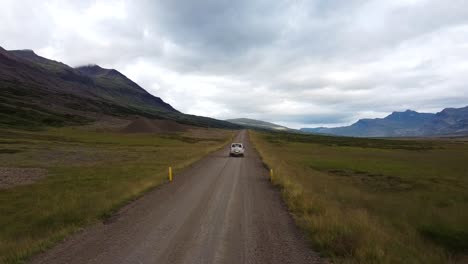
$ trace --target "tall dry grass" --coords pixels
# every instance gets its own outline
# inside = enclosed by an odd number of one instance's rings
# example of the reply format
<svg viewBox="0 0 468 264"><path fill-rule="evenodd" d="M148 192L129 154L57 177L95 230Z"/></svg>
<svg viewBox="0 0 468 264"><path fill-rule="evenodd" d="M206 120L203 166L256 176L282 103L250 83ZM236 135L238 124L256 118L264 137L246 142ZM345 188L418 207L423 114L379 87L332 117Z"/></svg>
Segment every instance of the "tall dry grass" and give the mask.
<svg viewBox="0 0 468 264"><path fill-rule="evenodd" d="M453 171L453 175L444 175L449 179L460 179L454 184L466 187L466 172L462 169L468 167L463 161L468 146L452 145L436 145L428 144L428 148L410 150L385 142L368 142L360 139L358 143L338 137L334 144L333 139L325 138L322 145L320 139L314 138L309 143L307 136L302 136L298 139L290 135L250 131L250 136L265 163L274 170L273 183L281 188L282 195L299 226L307 233L313 247L336 263L463 263L466 238L462 236L468 227L464 222L468 217L467 195L464 190L451 186L449 191L438 185L416 177L434 169L425 163L416 163L417 158L422 155L435 159L440 155L453 154L453 164L447 164L447 171ZM455 249L446 244L441 244L427 236L421 231L421 227L434 225L440 218L442 223L451 230L462 230L453 236L449 234L445 238L450 241L455 241L455 246L461 246L461 250ZM405 180L405 174L398 174L406 182L395 182L395 176L380 173L401 173L406 170L404 166L391 165L380 171L379 161L391 164L390 159L399 160L415 166ZM457 202L450 201L450 208L437 208L439 200L451 200L449 193L458 198ZM342 163L344 158L339 155L346 152L362 162ZM456 152L437 153L445 148L452 148ZM362 171L350 171L346 164ZM374 158L362 158L369 154ZM459 153L460 157L456 158L454 153ZM420 143L411 144L412 148ZM458 193L453 193L454 187Z"/></svg>

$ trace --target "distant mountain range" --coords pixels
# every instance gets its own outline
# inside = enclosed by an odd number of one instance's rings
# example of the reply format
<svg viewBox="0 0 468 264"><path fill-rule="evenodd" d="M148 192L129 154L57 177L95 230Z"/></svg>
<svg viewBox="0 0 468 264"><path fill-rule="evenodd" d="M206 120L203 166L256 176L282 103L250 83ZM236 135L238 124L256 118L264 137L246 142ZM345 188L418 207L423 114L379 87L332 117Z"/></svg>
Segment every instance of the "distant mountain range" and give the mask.
<svg viewBox="0 0 468 264"><path fill-rule="evenodd" d="M283 126L258 120L242 118L223 121L205 117L183 114L161 99L150 94L137 84L115 69L104 69L97 65L90 65L74 68L63 63L41 57L30 50L18 50L8 51L0 47L0 127L28 128L42 126L56 126L84 124L106 116L114 116L126 118L141 117L172 120L186 124L210 127L233 128L245 127L281 131L296 131ZM468 106L463 108L448 108L436 114L415 112L410 110L403 112L395 112L384 118L370 119L363 119L349 126L333 128L301 128L302 132L361 137L399 137L445 135L468 135Z"/></svg>
<svg viewBox="0 0 468 264"><path fill-rule="evenodd" d="M455 135L468 135L468 106L461 108L448 108L444 109L440 112L434 114L430 113L419 113L415 111L409 110L402 112L394 112L385 118L367 119L362 119L349 126L330 128L321 127L315 128L300 128L301 131L309 133L328 134L333 135L363 137L409 137Z"/></svg>
<svg viewBox="0 0 468 264"><path fill-rule="evenodd" d="M273 130L282 131L287 131L292 130L292 129L279 125L259 120L250 119L246 118L238 118L236 119L227 119L226 121L246 127L254 128L259 129Z"/></svg>
<svg viewBox="0 0 468 264"><path fill-rule="evenodd" d="M103 116L133 117L138 116L174 120L181 123L203 126L215 127L238 128L239 126L228 122L204 117L183 114L161 99L150 94L137 84L115 69L104 69L97 65L90 65L74 68L63 63L41 57L36 54L31 50L16 50L8 51L0 47L0 126L17 127L55 126L81 124L93 121Z"/></svg>

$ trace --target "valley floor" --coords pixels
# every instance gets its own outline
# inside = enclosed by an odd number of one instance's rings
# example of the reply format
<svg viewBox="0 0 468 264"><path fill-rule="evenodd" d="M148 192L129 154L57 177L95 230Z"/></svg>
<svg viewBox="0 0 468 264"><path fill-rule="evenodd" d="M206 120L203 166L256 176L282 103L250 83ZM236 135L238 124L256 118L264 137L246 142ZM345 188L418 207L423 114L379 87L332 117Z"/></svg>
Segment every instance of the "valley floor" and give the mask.
<svg viewBox="0 0 468 264"><path fill-rule="evenodd" d="M202 157L226 144L232 137L232 131L213 129L189 129L184 132L168 134L126 134L118 132L97 132L81 128L54 128L41 131L32 131L0 129L0 263L21 263L31 255L49 248L58 241L88 225L96 223L108 218L115 210L149 190L167 181L168 166L173 166L175 173Z"/></svg>
<svg viewBox="0 0 468 264"><path fill-rule="evenodd" d="M229 157L229 145L208 155L177 175L171 183L152 190L139 199L127 205L102 224L97 224L71 237L50 250L33 258L32 263L56 264L67 263L71 264L92 263L100 264L155 263L163 264L184 263L190 264L257 263L282 264L286 263L303 264L323 263L317 253L311 250L304 236L297 227L281 200L280 193L269 182L268 173L250 142L247 131L240 131L233 141L243 143L245 147L245 157Z"/></svg>
<svg viewBox="0 0 468 264"><path fill-rule="evenodd" d="M308 234L313 243L314 247L337 263L468 263L468 141L461 139L427 140L390 140L334 137L279 133L267 133L253 132L251 136L265 163L274 170L273 183L281 187L283 196L298 223Z"/></svg>

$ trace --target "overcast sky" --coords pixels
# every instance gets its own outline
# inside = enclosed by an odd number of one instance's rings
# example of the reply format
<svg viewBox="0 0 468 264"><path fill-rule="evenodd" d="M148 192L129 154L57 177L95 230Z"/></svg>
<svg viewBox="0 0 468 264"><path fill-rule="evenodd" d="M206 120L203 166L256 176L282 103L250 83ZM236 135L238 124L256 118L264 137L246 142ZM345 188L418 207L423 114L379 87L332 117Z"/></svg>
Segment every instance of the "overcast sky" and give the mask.
<svg viewBox="0 0 468 264"><path fill-rule="evenodd" d="M260 119L294 127L335 126L349 124L360 118L384 117L391 112L409 109L434 113L446 107L459 107L468 105L468 0L390 0L386 1L342 0L281 1L263 0L211 0L205 1L175 0L155 1L151 0L117 1L46 1L0 0L0 46L6 49L32 49L42 56L60 61L72 66L96 64L121 71L151 93L161 98L183 112L222 119L241 117Z"/></svg>

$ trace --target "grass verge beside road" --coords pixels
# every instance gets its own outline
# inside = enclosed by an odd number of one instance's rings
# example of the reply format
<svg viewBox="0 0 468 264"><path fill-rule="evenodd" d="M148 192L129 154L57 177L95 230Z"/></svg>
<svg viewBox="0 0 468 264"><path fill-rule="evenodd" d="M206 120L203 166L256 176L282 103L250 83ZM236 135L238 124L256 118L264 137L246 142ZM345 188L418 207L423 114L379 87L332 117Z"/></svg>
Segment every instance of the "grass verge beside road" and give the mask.
<svg viewBox="0 0 468 264"><path fill-rule="evenodd" d="M315 249L327 256L335 263L468 263L468 144L464 140L401 140L363 139L279 133L255 132L250 131L251 138L266 164L274 170L273 183L281 187L283 197L294 216L296 221L307 233Z"/></svg>
<svg viewBox="0 0 468 264"><path fill-rule="evenodd" d="M47 176L33 184L21 185L6 189L0 189L0 263L21 263L33 254L48 248L66 236L90 224L97 223L129 201L141 195L146 191L167 181L167 168L172 165L176 172L227 143L232 138L232 132L223 130L197 131L169 135L143 134L127 134L87 131L77 128L57 128L44 131L25 131L0 129L0 163L3 168L37 168L47 172ZM211 134L210 139L199 135Z"/></svg>

